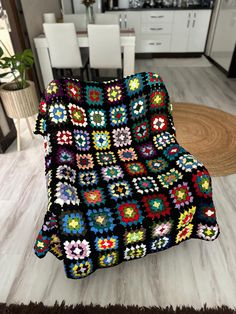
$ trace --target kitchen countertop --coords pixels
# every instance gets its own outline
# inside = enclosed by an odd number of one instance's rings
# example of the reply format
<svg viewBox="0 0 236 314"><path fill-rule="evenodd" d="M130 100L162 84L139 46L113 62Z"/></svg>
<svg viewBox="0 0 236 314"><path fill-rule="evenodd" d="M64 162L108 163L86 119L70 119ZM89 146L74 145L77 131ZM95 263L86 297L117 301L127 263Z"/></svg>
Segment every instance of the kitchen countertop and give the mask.
<svg viewBox="0 0 236 314"><path fill-rule="evenodd" d="M189 7L170 7L152 8L146 7L148 8L140 8L142 7L136 8L126 8L122 9L118 8L117 9L115 8L112 10L105 10L108 12L125 11L155 11L172 10L212 10L212 8L203 7L199 6L191 6Z"/></svg>

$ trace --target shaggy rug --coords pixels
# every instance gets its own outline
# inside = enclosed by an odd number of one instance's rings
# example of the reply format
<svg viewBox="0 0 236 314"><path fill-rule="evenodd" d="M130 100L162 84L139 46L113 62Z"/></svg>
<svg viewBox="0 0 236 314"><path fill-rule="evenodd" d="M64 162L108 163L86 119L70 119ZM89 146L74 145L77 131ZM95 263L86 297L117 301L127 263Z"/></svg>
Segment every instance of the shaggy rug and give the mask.
<svg viewBox="0 0 236 314"><path fill-rule="evenodd" d="M63 302L61 305L56 304L52 307L44 306L43 303L32 303L32 302L28 305L11 305L7 306L4 304L0 304L0 313L3 314L61 314L111 314L196 314L200 313L211 314L231 314L236 313L236 309L231 309L225 306L214 308L208 308L205 306L199 310L195 310L194 308L190 307L177 307L175 310L171 307L162 308L156 307L144 308L146 307L141 308L136 306L129 306L127 307L119 305L112 305L108 307L93 306L93 305L88 306L78 305L74 307L70 306L65 306Z"/></svg>

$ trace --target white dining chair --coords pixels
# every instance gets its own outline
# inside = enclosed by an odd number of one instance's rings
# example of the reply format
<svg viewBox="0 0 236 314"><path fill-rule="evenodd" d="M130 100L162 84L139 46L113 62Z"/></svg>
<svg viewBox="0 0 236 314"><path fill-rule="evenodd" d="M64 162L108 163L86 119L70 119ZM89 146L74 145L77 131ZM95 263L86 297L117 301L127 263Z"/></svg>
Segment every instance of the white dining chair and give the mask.
<svg viewBox="0 0 236 314"><path fill-rule="evenodd" d="M95 16L95 24L105 25L109 24L107 25L111 25L118 24L119 26L119 18L117 14L112 14L96 13Z"/></svg>
<svg viewBox="0 0 236 314"><path fill-rule="evenodd" d="M87 27L86 22L86 15L84 14L64 14L63 17L63 22L66 23L74 23L76 31L86 31Z"/></svg>
<svg viewBox="0 0 236 314"><path fill-rule="evenodd" d="M122 60L121 53L120 34L120 30L119 25L103 25L89 24L88 27L89 54L90 66L92 77L93 80L97 80L98 72L99 69L117 69L117 75L120 79L122 76Z"/></svg>
<svg viewBox="0 0 236 314"><path fill-rule="evenodd" d="M78 45L78 40L74 24L72 23L49 23L51 24L44 23L43 26L45 35L48 43L51 65L53 69L69 69L72 76L73 74L72 69L80 69L81 78L83 79L84 75L83 74L85 69L87 72L87 78L88 76L88 56L82 54Z"/></svg>

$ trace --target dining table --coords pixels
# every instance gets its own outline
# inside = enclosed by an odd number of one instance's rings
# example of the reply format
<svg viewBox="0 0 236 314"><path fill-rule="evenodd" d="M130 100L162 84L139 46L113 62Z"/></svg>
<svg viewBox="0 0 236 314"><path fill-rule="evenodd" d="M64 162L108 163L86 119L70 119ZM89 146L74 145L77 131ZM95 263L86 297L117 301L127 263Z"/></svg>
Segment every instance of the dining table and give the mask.
<svg viewBox="0 0 236 314"><path fill-rule="evenodd" d="M121 47L123 54L123 70L124 76L126 76L134 73L135 59L135 33L134 29L120 29L120 41ZM47 40L45 34L41 34L34 38L34 42L37 53L38 58L42 76L44 85L45 88L53 79L53 72L50 60L49 48ZM78 31L77 36L78 46L81 48L89 47L88 35L87 31Z"/></svg>

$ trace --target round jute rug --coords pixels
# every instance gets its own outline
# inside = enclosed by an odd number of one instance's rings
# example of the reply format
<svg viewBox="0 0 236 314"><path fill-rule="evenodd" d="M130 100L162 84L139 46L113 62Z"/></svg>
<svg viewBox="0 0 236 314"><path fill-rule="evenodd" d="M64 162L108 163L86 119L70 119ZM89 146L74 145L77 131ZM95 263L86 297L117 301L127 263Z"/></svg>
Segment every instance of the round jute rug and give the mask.
<svg viewBox="0 0 236 314"><path fill-rule="evenodd" d="M236 116L230 114L218 109L214 109L207 106L187 103L174 103L173 108L173 114L177 137L179 144L196 157L204 164L212 176L223 176L236 173Z"/></svg>

